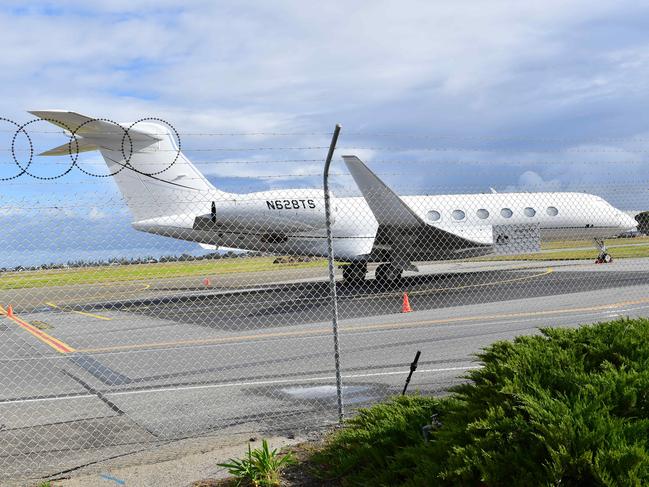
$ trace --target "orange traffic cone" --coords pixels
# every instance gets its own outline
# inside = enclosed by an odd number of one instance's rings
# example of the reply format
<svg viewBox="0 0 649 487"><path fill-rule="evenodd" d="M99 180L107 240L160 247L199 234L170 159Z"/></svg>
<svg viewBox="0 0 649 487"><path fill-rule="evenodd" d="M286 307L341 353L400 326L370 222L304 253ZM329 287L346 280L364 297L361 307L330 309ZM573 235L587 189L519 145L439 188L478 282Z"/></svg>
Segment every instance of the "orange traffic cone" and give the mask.
<svg viewBox="0 0 649 487"><path fill-rule="evenodd" d="M7 317L11 317L14 316L12 305L10 303L7 308Z"/></svg>
<svg viewBox="0 0 649 487"><path fill-rule="evenodd" d="M410 305L408 295L406 291L403 296L402 313L405 313L412 312L412 309Z"/></svg>
<svg viewBox="0 0 649 487"><path fill-rule="evenodd" d="M211 282L209 278L207 277L205 277L203 281L203 284L207 287L209 287L211 284Z"/></svg>

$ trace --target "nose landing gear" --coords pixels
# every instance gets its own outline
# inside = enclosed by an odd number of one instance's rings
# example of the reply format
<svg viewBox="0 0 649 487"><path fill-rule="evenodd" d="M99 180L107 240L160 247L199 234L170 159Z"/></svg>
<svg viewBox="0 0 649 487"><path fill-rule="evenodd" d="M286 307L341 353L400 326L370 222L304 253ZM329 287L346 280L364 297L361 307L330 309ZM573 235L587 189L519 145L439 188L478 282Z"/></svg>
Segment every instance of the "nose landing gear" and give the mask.
<svg viewBox="0 0 649 487"><path fill-rule="evenodd" d="M608 253L606 245L604 244L604 240L599 238L594 238L595 244L599 250L599 254L595 262L597 264L611 263L613 260L612 256Z"/></svg>

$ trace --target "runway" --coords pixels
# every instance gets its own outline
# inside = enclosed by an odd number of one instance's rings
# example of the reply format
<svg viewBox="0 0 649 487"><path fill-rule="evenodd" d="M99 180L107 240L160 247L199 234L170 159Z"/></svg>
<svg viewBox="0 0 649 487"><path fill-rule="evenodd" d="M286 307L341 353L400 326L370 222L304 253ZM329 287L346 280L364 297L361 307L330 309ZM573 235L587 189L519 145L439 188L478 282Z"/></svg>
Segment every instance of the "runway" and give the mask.
<svg viewBox="0 0 649 487"><path fill-rule="evenodd" d="M247 431L263 434L271 432L300 433L337 421L329 291L321 276L306 275L246 286L234 276L210 289L151 284L148 289L112 300L64 300L61 293L39 296L43 305L16 309L17 319L37 329L31 330L9 317L0 319L1 344L0 439L11 453L0 458L0 470L5 476L54 474L92 462L183 438ZM436 275L408 275L397 286L376 288L371 281L361 286L339 285L340 342L346 409L351 410L400 391L416 350L423 353L410 389L437 394L444 392L478 364L474 354L494 341L532 333L545 326L572 326L624 316L649 315L649 261L629 258L603 267L583 262L438 264ZM408 292L413 313L400 314L403 292ZM64 353L35 330L70 348Z"/></svg>
<svg viewBox="0 0 649 487"><path fill-rule="evenodd" d="M452 273L407 277L395 285L377 287L372 279L361 285L338 285L338 311L340 319L350 319L396 313L400 311L404 293L408 293L410 304L418 311L432 310L439 308L572 293L576 291L597 291L614 287L626 287L649 282L649 274L607 273L605 279L589 274L586 280L583 271L564 271L557 273L553 267L544 266L540 268L522 268L518 270L493 270L463 273ZM246 330L324 321L331 317L330 292L326 282L292 284L232 293L214 293L163 299L159 298L101 305L94 309L113 309L200 326L227 330Z"/></svg>

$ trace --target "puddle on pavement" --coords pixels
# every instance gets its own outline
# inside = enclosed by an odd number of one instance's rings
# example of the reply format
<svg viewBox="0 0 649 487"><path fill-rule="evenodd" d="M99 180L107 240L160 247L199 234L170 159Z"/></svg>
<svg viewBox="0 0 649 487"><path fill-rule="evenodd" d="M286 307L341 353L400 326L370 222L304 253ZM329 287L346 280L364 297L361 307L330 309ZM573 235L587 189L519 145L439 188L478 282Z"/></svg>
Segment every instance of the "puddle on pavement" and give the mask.
<svg viewBox="0 0 649 487"><path fill-rule="evenodd" d="M308 386L293 386L280 388L279 392L291 399L302 401L336 401L336 385L310 385ZM373 401L377 400L383 395L376 385L353 385L351 386L343 386L343 396L345 404L352 404Z"/></svg>

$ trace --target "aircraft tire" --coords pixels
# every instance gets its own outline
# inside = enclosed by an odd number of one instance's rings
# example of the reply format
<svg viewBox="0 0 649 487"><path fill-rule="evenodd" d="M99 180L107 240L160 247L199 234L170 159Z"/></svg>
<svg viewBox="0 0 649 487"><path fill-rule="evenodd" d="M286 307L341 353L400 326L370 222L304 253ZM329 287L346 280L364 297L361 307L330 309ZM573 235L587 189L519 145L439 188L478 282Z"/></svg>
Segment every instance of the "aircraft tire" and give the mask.
<svg viewBox="0 0 649 487"><path fill-rule="evenodd" d="M351 262L343 267L343 282L363 282L365 278L367 271L367 262Z"/></svg>
<svg viewBox="0 0 649 487"><path fill-rule="evenodd" d="M397 280L401 278L401 271L393 266L389 263L384 263L379 265L376 269L375 274L375 280L380 283L389 283Z"/></svg>

